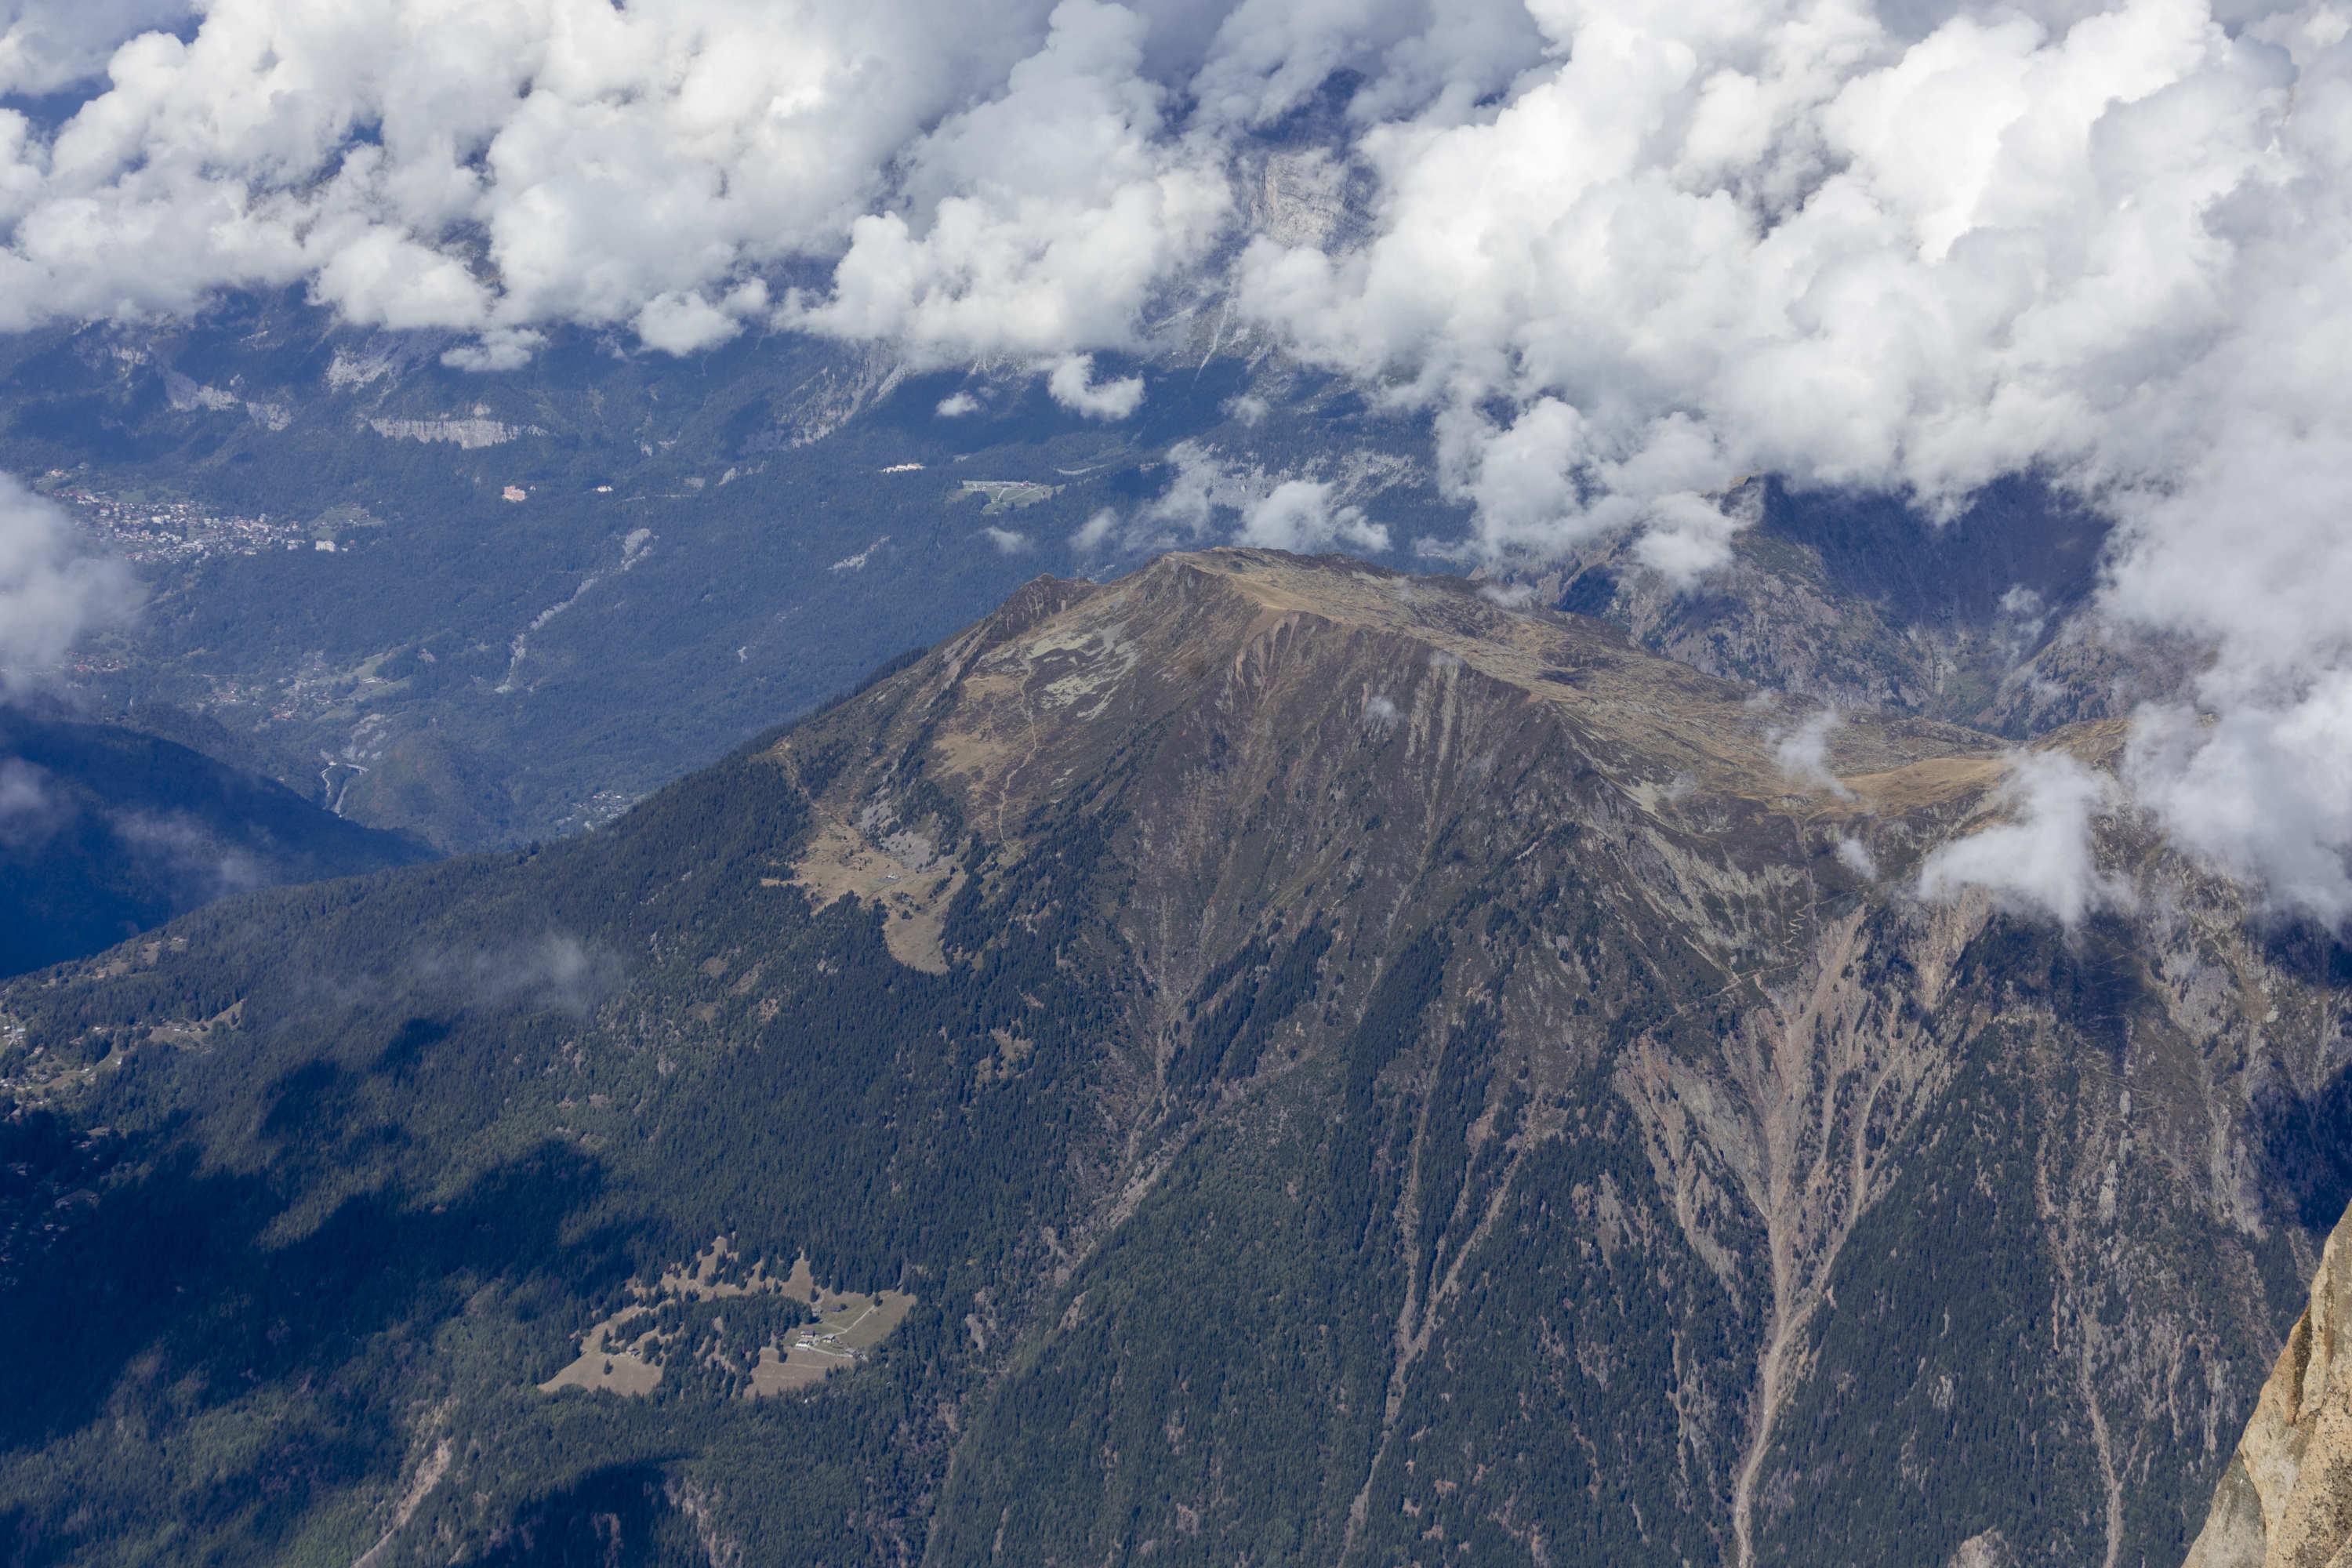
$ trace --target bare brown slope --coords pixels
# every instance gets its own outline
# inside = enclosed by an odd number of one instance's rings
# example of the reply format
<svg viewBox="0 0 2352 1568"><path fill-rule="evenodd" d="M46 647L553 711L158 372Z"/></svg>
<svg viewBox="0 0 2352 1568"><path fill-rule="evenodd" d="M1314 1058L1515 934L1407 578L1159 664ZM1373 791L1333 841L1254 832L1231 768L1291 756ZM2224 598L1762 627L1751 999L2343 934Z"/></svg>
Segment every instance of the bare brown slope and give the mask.
<svg viewBox="0 0 2352 1568"><path fill-rule="evenodd" d="M1222 549L1165 557L1133 577L1107 585L1042 581L900 679L923 695L899 704L891 736L876 744L900 773L912 765L953 792L974 821L1007 835L1024 814L1210 689L1216 706L1259 727L1254 740L1277 740L1269 725L1297 722L1303 702L1336 732L1291 733L1294 744L1338 740L1344 752L1395 730L1408 761L1443 769L1455 761L1454 725L1467 690L1498 724L1536 723L1628 800L1654 803L1701 798L1791 817L1844 817L1952 806L1979 794L2000 775L1998 741L1952 725L1860 715L1827 735L1828 777L1793 775L1775 755L1806 714L1633 648L1610 626L1580 617L1499 606L1457 578L1410 578L1350 561ZM804 740L786 739L777 751L787 762Z"/></svg>

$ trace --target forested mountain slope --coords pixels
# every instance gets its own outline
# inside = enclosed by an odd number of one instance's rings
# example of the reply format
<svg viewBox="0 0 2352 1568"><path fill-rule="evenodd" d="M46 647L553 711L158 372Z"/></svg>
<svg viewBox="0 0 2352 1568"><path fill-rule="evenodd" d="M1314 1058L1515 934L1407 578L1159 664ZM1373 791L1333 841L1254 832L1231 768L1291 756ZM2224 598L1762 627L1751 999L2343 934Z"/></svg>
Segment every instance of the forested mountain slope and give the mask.
<svg viewBox="0 0 2352 1568"><path fill-rule="evenodd" d="M1998 819L2008 756L1989 735L1931 722L1857 718L1801 748L1802 713L1640 650L1596 621L1505 608L1465 584L1257 552L1210 552L1101 585L1040 579L972 629L582 839L222 905L124 951L5 989L0 1334L21 1352L0 1413L0 1538L19 1561L176 1561L988 1563L2134 1563L2179 1560L2346 1194L2342 953L2321 939L2271 930L2126 824L2101 834L2129 904L2066 933L1977 894L1930 904L1909 891L1925 854ZM832 1310L868 1326L800 1386L763 1393ZM2043 741L2102 763L2119 733L2088 725Z"/></svg>
<svg viewBox="0 0 2352 1568"><path fill-rule="evenodd" d="M87 722L0 706L0 975L95 952L217 897L267 886L378 870L425 858L421 845L342 820L267 779L236 769L184 746L117 725Z"/></svg>

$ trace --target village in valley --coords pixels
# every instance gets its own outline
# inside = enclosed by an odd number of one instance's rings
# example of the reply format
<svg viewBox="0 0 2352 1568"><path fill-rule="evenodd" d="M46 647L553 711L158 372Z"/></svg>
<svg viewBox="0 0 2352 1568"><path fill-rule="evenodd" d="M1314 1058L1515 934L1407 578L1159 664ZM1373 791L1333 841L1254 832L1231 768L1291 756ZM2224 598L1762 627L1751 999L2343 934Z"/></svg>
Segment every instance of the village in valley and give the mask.
<svg viewBox="0 0 2352 1568"><path fill-rule="evenodd" d="M87 488L64 470L51 470L36 488L65 507L77 526L110 552L138 564L186 564L216 555L257 555L268 551L304 550L330 553L345 545L331 516L309 521L264 514L247 516L220 513L192 500L103 492Z"/></svg>

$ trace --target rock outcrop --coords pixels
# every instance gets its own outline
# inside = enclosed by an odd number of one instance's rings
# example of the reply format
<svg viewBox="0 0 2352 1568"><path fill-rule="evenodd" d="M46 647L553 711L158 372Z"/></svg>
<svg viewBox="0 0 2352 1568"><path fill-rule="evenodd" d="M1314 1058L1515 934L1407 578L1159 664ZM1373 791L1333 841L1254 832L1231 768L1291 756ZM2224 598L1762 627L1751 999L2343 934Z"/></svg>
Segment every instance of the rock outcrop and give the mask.
<svg viewBox="0 0 2352 1568"><path fill-rule="evenodd" d="M2352 1235L2341 1222L2326 1245L2306 1310L2291 1332L2214 1496L2211 1511L2184 1568L2339 1568L2352 1562L2352 1352L2345 1336L2352 1325Z"/></svg>

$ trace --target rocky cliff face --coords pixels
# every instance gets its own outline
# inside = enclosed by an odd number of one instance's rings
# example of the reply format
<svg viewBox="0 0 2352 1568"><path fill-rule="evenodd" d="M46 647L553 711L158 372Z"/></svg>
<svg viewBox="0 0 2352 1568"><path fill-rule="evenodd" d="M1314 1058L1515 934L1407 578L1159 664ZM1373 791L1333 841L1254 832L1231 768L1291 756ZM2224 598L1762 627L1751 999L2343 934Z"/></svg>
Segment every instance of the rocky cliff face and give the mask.
<svg viewBox="0 0 2352 1568"><path fill-rule="evenodd" d="M2352 1364L2345 1337L2352 1322L2352 1235L2341 1222L2325 1247L2306 1307L2287 1339L2213 1498L2211 1510L2189 1555L2186 1568L2328 1568L2352 1560Z"/></svg>
<svg viewBox="0 0 2352 1568"><path fill-rule="evenodd" d="M1210 552L1106 584L1048 582L858 695L571 845L198 917L143 954L0 994L11 1089L85 1131L13 1156L26 1199L0 1303L89 1328L72 1380L0 1425L0 1517L53 1544L90 1516L170 1519L194 1502L143 1494L157 1444L243 1422L308 1455L299 1527L422 1562L526 1539L730 1543L805 1562L2073 1564L2178 1560L2347 1190L2343 953L2321 938L2259 927L2242 900L2118 822L2100 840L2122 901L2068 932L1978 893L1931 903L1913 892L1924 857L2000 819L2008 749L1979 730L1865 712L1804 745L1804 708L1646 653L1596 620L1504 607L1466 584L1259 552ZM732 1397L726 1334L695 1323L710 1357L644 1395L531 1392L579 1355L579 1337L723 1233L734 1255L919 1303L874 1360L793 1405ZM157 1235L198 1175L245 1205L136 1310L76 1310L114 1238ZM332 1265L347 1237L394 1237L417 1268L383 1279ZM2090 724L2038 742L2102 764L2119 731ZM251 1323L280 1339L215 1341L190 1325ZM249 1550L259 1526L230 1520L205 1540Z"/></svg>

